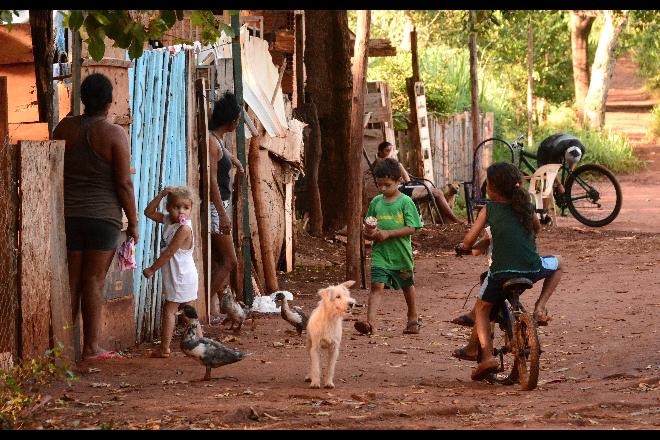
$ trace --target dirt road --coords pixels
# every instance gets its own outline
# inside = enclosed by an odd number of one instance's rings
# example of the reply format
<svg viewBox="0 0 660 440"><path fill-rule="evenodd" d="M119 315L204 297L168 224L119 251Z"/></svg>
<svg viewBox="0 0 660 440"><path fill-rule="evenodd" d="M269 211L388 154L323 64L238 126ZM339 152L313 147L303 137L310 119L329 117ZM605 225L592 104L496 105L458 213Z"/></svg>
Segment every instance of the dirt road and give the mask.
<svg viewBox="0 0 660 440"><path fill-rule="evenodd" d="M405 303L401 294L388 295L381 308L377 334L371 337L357 335L350 320L344 324L344 338L333 390L310 390L303 380L308 364L304 343L278 315L260 317L254 332L248 328L238 337L216 328L206 328L206 334L254 354L244 361L214 371L212 382L200 382L204 368L176 351L170 359L147 359L147 345L136 349L125 359L83 362L77 369L81 378L67 387L60 383L47 391L54 399L36 414L31 427L57 428L86 427L141 428L396 428L658 428L660 424L660 348L657 323L660 316L660 235L600 230L546 229L537 240L542 254L562 254L566 267L564 278L549 305L554 321L539 331L543 350L539 388L525 393L516 386L497 386L469 380L473 363L451 358L450 351L464 344L469 331L448 322L461 311L468 290L473 286L486 263L482 257L454 258L451 248L464 232L457 228L427 228L416 237L418 304L425 325L420 335L403 335ZM282 277L282 287L296 294L295 302L309 312L316 304L316 289L343 280L343 267L322 265L343 260L342 246L307 237L301 244L315 252L307 255L293 277ZM524 295L524 302L530 308L540 289L539 285ZM367 290L353 292L360 303L366 304ZM358 308L351 320L366 316L366 308Z"/></svg>

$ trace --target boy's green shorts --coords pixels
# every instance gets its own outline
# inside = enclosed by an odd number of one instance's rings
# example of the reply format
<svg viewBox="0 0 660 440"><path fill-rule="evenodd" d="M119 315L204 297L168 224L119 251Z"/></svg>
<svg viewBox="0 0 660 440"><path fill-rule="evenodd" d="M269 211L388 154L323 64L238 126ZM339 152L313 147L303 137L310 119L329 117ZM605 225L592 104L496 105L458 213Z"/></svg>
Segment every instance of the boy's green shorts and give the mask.
<svg viewBox="0 0 660 440"><path fill-rule="evenodd" d="M391 270L375 267L371 267L371 283L384 283L386 289L394 289L396 290L405 288L414 285L414 275L412 270Z"/></svg>

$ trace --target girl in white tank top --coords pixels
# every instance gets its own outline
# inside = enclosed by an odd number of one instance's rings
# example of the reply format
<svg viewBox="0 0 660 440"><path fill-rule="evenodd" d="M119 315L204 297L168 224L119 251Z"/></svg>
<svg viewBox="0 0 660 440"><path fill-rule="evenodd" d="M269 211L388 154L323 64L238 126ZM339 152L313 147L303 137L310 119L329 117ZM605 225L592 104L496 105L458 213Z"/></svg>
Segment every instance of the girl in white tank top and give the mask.
<svg viewBox="0 0 660 440"><path fill-rule="evenodd" d="M175 314L181 306L189 304L194 306L193 302L197 300L198 284L198 273L193 259L194 239L190 215L192 211L193 199L193 193L186 187L168 187L157 195L148 205L145 209L145 215L149 218L164 225L160 254L154 263L142 272L148 279L159 269L161 269L163 294L165 300L163 304L161 346L159 353L152 353L152 357L169 357L171 340L175 322ZM166 214L157 211L159 203L167 194Z"/></svg>

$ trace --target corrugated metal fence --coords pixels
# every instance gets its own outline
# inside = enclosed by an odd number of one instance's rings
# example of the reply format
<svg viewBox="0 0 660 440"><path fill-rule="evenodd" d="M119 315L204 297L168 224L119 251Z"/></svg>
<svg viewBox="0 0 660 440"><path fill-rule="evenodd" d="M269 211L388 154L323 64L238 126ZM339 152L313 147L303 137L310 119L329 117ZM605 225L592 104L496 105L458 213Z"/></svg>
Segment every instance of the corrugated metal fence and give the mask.
<svg viewBox="0 0 660 440"><path fill-rule="evenodd" d="M133 119L131 138L132 153L131 164L135 169L134 182L139 228L139 239L136 249L137 268L134 279L136 341L151 340L160 333L160 317L162 300L160 270L150 279L146 279L141 272L152 263L159 254L162 226L145 217L142 212L160 189L170 185L185 185L187 169L186 156L186 52L182 51L172 54L164 48L145 52L136 62L130 73L131 104Z"/></svg>

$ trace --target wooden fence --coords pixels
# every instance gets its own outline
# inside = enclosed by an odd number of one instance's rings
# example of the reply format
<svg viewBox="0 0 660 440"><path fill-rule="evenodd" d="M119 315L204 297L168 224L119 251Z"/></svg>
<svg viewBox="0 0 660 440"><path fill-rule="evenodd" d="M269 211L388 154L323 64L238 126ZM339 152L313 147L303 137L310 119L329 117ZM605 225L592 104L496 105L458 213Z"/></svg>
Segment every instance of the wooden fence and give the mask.
<svg viewBox="0 0 660 440"><path fill-rule="evenodd" d="M450 117L428 117L434 175L434 184L439 188L444 188L448 183L472 181L473 151L471 116L470 112L463 112ZM411 149L410 137L407 130L396 131L397 145L399 152L399 159L407 169L411 169L413 155ZM480 114L480 131L479 139L483 140L493 136L494 113ZM492 154L490 144L480 150L481 160L481 176L483 176L483 171L491 164Z"/></svg>
<svg viewBox="0 0 660 440"><path fill-rule="evenodd" d="M64 141L22 141L17 145L2 144L0 200L7 203L3 206L3 214L0 218L0 229L3 233L0 254L0 356L0 369L8 369L16 358L23 359L37 357L58 343L64 344L64 358L74 360L71 308L71 299L68 286L63 204L63 175Z"/></svg>
<svg viewBox="0 0 660 440"><path fill-rule="evenodd" d="M139 238L136 248L136 259L138 270L150 265L158 255L161 242L161 226L143 216L143 212L146 206L161 189L170 185L185 185L187 181L187 139L189 135L187 125L187 100L187 57L194 56L191 51L182 51L171 54L169 50L160 49L144 52L131 71L131 97L133 121L131 133L131 166L135 168L134 183L138 214ZM159 334L161 306L162 301L160 271L148 280L138 272L134 278L136 341L150 340Z"/></svg>

